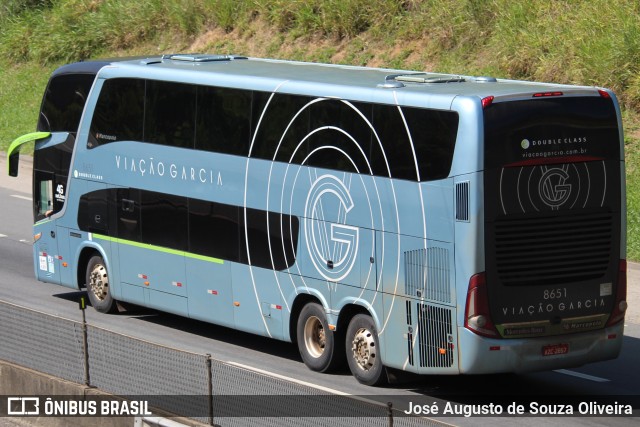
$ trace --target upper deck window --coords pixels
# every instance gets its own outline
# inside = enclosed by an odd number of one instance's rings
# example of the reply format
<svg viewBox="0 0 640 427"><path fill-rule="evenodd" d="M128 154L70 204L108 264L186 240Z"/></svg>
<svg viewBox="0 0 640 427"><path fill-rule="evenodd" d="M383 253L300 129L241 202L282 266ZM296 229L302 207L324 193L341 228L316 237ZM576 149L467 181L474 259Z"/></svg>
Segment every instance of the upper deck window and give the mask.
<svg viewBox="0 0 640 427"><path fill-rule="evenodd" d="M187 148L193 148L194 144L195 128L196 96L196 86L159 81L146 81L146 88L144 124L144 141L159 144Z"/></svg>
<svg viewBox="0 0 640 427"><path fill-rule="evenodd" d="M145 81L137 79L112 79L104 82L92 119L88 148L93 148L108 143L118 141L143 141L143 129L145 90Z"/></svg>
<svg viewBox="0 0 640 427"><path fill-rule="evenodd" d="M414 181L425 181L446 178L450 172L458 126L458 116L456 112L368 103L288 94L275 94L246 90L199 86L179 83L131 79L111 79L104 83L94 114L88 148L116 141L137 141L230 154L300 165Z"/></svg>
<svg viewBox="0 0 640 427"><path fill-rule="evenodd" d="M62 74L51 79L48 85L44 95L37 127L38 131L55 132L68 132L73 133L77 132L84 107L87 97L93 83L95 76L94 74Z"/></svg>
<svg viewBox="0 0 640 427"><path fill-rule="evenodd" d="M200 150L247 156L251 135L251 117L252 91L214 87L197 87L197 102L195 148Z"/></svg>

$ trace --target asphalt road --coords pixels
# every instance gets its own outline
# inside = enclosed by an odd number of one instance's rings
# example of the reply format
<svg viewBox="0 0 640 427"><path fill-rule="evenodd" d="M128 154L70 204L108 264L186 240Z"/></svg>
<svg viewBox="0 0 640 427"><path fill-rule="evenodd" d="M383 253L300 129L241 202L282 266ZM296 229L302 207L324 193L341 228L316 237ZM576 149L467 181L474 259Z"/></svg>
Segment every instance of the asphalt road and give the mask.
<svg viewBox="0 0 640 427"><path fill-rule="evenodd" d="M526 395L534 399L541 396L550 396L559 403L565 402L568 396L603 396L640 395L640 371L637 367L640 352L640 268L635 264L631 264L629 270L629 298L630 308L627 316L623 352L617 360L598 363L567 371L514 375L452 377L441 376L409 377L387 388L373 388L358 384L347 371L331 375L312 372L304 366L294 345L235 331L221 327L148 310L141 310L113 315L102 315L92 310L87 310L87 320L91 324L160 344L203 354L210 353L213 358L257 369L309 385L356 395L377 395L382 402L393 400L395 408L409 408L409 401L420 405L444 398L456 402L472 404L475 396L503 396ZM0 158L0 300L71 319L80 320L80 313L76 302L80 293L69 289L36 281L33 274L29 162L24 162L20 177L16 180L6 177L5 158ZM544 425L600 425L615 426L640 425L640 418L544 418ZM446 422L458 425L512 425L515 420L504 417L490 418L441 418ZM517 418L518 425L539 425L543 419L533 418Z"/></svg>

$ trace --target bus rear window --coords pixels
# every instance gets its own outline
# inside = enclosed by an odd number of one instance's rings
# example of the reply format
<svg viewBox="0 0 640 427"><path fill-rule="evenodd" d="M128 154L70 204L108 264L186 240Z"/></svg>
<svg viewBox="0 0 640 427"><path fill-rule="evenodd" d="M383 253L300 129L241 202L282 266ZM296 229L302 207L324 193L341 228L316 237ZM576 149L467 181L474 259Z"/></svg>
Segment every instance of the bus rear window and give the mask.
<svg viewBox="0 0 640 427"><path fill-rule="evenodd" d="M615 109L611 99L594 96L592 97L559 97L498 103L492 105L484 111L485 119L485 164L488 169L520 164L524 162L535 163L571 157L582 157L586 159L619 159L619 134Z"/></svg>

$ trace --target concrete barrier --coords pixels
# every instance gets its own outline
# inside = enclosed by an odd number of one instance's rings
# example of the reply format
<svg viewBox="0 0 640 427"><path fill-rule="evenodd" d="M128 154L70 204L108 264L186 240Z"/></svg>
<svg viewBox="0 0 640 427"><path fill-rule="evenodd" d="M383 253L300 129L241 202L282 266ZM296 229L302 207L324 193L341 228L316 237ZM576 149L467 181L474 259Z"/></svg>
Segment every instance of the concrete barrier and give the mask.
<svg viewBox="0 0 640 427"><path fill-rule="evenodd" d="M86 396L100 396L118 401L118 397L84 385L78 384L0 360L0 396L16 397L29 396L67 396L75 400L81 400ZM159 416L143 417L124 416L120 417L107 417L99 416L77 417L49 416L43 415L37 416L13 417L9 419L16 425L51 427L84 426L111 427L151 426L174 427L201 427L205 425L192 420L181 418L168 419L169 414L159 413Z"/></svg>

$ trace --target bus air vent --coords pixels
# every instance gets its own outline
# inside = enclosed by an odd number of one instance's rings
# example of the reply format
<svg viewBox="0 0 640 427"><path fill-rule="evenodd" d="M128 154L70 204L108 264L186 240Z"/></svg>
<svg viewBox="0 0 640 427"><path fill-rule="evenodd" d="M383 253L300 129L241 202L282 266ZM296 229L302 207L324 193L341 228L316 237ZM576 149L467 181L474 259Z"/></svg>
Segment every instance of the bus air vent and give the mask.
<svg viewBox="0 0 640 427"><path fill-rule="evenodd" d="M469 222L469 181L465 181L456 184L456 220L459 221Z"/></svg>
<svg viewBox="0 0 640 427"><path fill-rule="evenodd" d="M612 212L599 212L575 213L568 215L543 215L539 217L515 218L504 218L495 222L494 236L495 240L495 267L498 278L506 286L523 286L540 284L551 285L572 282L583 282L604 276L608 268L612 251L614 228Z"/></svg>
<svg viewBox="0 0 640 427"><path fill-rule="evenodd" d="M457 75L422 73L415 73L413 74L403 74L386 76L385 80L390 81L414 83L436 84L441 83L457 83L467 81L464 77Z"/></svg>
<svg viewBox="0 0 640 427"><path fill-rule="evenodd" d="M405 294L408 296L422 298L436 302L447 303L451 303L451 288L450 283L451 277L449 265L449 249L438 247L429 247L431 248L408 251L404 252L405 276Z"/></svg>
<svg viewBox="0 0 640 427"><path fill-rule="evenodd" d="M407 300L405 304L406 304L406 312L408 332L407 334L408 356L409 365L413 366L414 364L413 338L413 330L412 325L413 327L412 314L412 308L411 301Z"/></svg>
<svg viewBox="0 0 640 427"><path fill-rule="evenodd" d="M452 324L452 309L426 304L417 303L417 311L418 325L417 327L420 367L432 367L436 368L451 367L454 361L454 352L450 349L451 340L453 335Z"/></svg>
<svg viewBox="0 0 640 427"><path fill-rule="evenodd" d="M477 83L496 83L497 81L498 80L494 77L486 76L477 76L479 77L475 77L474 81Z"/></svg>
<svg viewBox="0 0 640 427"><path fill-rule="evenodd" d="M197 54L170 54L168 55L163 55L162 58L164 60L170 60L186 62L191 62L198 63L207 62L230 61L240 59L248 59L242 56L228 55L219 55Z"/></svg>

